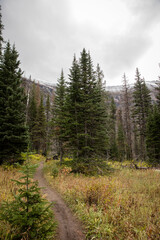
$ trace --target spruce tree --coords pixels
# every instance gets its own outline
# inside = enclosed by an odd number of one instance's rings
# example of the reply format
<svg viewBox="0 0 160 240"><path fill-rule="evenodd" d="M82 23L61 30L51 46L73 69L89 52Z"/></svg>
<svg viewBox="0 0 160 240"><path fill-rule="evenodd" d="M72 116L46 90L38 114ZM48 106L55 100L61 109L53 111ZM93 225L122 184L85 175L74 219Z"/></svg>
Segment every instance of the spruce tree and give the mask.
<svg viewBox="0 0 160 240"><path fill-rule="evenodd" d="M46 148L46 123L45 110L43 102L43 97L41 94L40 105L38 106L37 113L34 127L33 128L33 143L35 147L35 149L38 153L42 153L45 154Z"/></svg>
<svg viewBox="0 0 160 240"><path fill-rule="evenodd" d="M34 129L36 124L37 112L37 108L38 108L36 100L35 82L33 82L31 92L29 96L28 113L27 119L27 123L29 128L30 144L31 150L34 150L35 149L34 140L33 142L34 136Z"/></svg>
<svg viewBox="0 0 160 240"><path fill-rule="evenodd" d="M50 96L48 95L47 97L45 109L46 117L46 156L48 155L50 148L51 140L50 142L51 132L50 134L51 128L51 111L50 100Z"/></svg>
<svg viewBox="0 0 160 240"><path fill-rule="evenodd" d="M54 101L53 108L53 116L52 121L54 130L54 134L56 139L58 151L58 155L60 155L60 161L62 164L63 160L64 151L65 133L65 106L66 88L66 84L65 82L63 70L62 69L60 79L59 77L58 82L56 88Z"/></svg>
<svg viewBox="0 0 160 240"><path fill-rule="evenodd" d="M126 150L125 141L126 143L125 134L123 120L122 115L122 111L123 110L119 109L117 115L117 141L118 155L118 159L121 161L125 159L126 155Z"/></svg>
<svg viewBox="0 0 160 240"><path fill-rule="evenodd" d="M101 87L99 87L93 67L92 59L89 52L88 54L85 49L81 52L80 61L80 67L81 89L81 97L82 101L81 106L81 119L83 126L83 131L81 135L81 139L82 145L81 149L82 151L82 157L85 158L86 163L90 165L93 164L91 160L95 161L96 156L101 155L105 147L105 139L106 141L104 125L105 127L105 111L104 107L102 103L103 100L101 95L102 91Z"/></svg>
<svg viewBox="0 0 160 240"><path fill-rule="evenodd" d="M158 82L157 80L157 85L155 89L156 91L156 102L159 110L160 112L160 76Z"/></svg>
<svg viewBox="0 0 160 240"><path fill-rule="evenodd" d="M123 79L122 97L123 114L124 122L124 127L126 139L126 147L127 159L132 159L133 155L132 148L132 134L131 117L131 93L127 80L125 73L124 72Z"/></svg>
<svg viewBox="0 0 160 240"><path fill-rule="evenodd" d="M136 72L136 79L135 77L136 82L134 86L133 97L133 116L135 120L137 128L137 133L139 137L139 153L141 160L145 160L146 158L146 146L145 142L146 138L146 127L147 119L151 105L151 101L150 92L145 83L144 77L143 80L137 67Z"/></svg>
<svg viewBox="0 0 160 240"><path fill-rule="evenodd" d="M14 195L14 200L10 202L11 201L6 201L1 203L0 210L0 220L4 221L8 224L9 222L10 229L7 234L7 239L12 240L10 239L19 240L23 239L34 240L41 240L52 239L55 228L55 223L52 210L51 209L51 205L45 199L41 197L40 189L37 182L33 181L33 175L37 166L35 165L30 165L26 162L21 168L22 177L18 180L14 180L16 183L18 189L18 193Z"/></svg>
<svg viewBox="0 0 160 240"><path fill-rule="evenodd" d="M22 72L19 66L20 62L18 59L18 54L14 46L11 48L9 41L6 45L0 64L0 97L1 95L0 102L0 164L4 161L10 162L15 161L22 151L25 151L27 144L27 132L25 124L25 110L26 98L24 94L23 88L21 86L21 80Z"/></svg>
<svg viewBox="0 0 160 240"><path fill-rule="evenodd" d="M118 153L117 145L116 140L116 105L113 97L111 97L110 107L109 112L108 130L109 136L109 155L111 159L117 159Z"/></svg>
<svg viewBox="0 0 160 240"><path fill-rule="evenodd" d="M66 117L66 129L68 138L68 146L71 151L73 154L74 159L78 159L80 155L81 148L80 143L81 145L80 137L80 133L82 133L83 129L82 123L80 122L81 104L82 100L81 99L81 89L80 72L80 68L77 60L75 55L73 61L71 68L70 67L69 80L67 90L66 103L65 101Z"/></svg>
<svg viewBox="0 0 160 240"><path fill-rule="evenodd" d="M86 171L90 171L94 166L95 168L101 163L101 159L106 149L106 114L104 102L104 98L102 96L102 88L96 78L96 74L94 70L90 53L87 53L84 48L80 56L79 62L76 61L75 56L74 58L69 77L70 79L69 86L67 90L66 106L70 108L66 110L69 114L68 127L69 125L68 136L68 141L71 143L69 144L74 146L74 155L75 163L77 163L77 171L83 171L83 169L89 169ZM69 122L73 119L72 123ZM80 164L82 168L80 170ZM71 107L71 103L73 104Z"/></svg>
<svg viewBox="0 0 160 240"><path fill-rule="evenodd" d="M149 160L150 163L155 164L160 164L160 112L157 106L155 104L153 112L151 111L148 118L147 124L146 135L147 153Z"/></svg>

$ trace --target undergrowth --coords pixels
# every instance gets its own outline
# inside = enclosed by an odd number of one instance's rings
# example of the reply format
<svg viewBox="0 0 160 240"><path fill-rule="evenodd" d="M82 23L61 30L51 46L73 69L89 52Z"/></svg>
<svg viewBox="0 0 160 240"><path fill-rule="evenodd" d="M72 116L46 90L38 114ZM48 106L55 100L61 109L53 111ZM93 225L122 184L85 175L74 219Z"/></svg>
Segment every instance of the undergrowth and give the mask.
<svg viewBox="0 0 160 240"><path fill-rule="evenodd" d="M8 205L8 211L6 208L6 213L5 215L6 217L8 213L9 215L9 208L12 208L12 204L9 203L15 203L18 198L19 197L17 197L21 190L17 184L18 180L22 178L22 173L18 171L20 170L22 166L18 165L11 165L5 164L1 166L0 167L0 206L1 208L5 201ZM29 239L27 238L20 238L16 237L14 232L14 234L10 233L13 232L11 225L10 223L9 225L9 221L5 221L1 220L0 223L0 239L8 240L11 239ZM40 155L32 153L34 154L28 154L30 164L34 164L44 160L44 159L45 158ZM27 154L23 152L22 157L24 164L27 157ZM16 212L14 217L13 213L13 223L15 223L16 217ZM21 217L21 214L18 210L17 213L17 217L19 213ZM12 212L11 210L10 213Z"/></svg>
<svg viewBox="0 0 160 240"><path fill-rule="evenodd" d="M97 176L88 177L81 174L75 174L71 173L72 169L69 167L63 166L59 169L55 161L50 162L45 164L45 169L44 169L46 178L53 187L57 189L83 222L87 230L87 239L99 239L103 240L107 239L120 240L118 239L134 240L160 240L160 218L159 214L160 210L160 173L153 170L148 170L120 169L107 176ZM56 176L52 175L55 168L56 170Z"/></svg>

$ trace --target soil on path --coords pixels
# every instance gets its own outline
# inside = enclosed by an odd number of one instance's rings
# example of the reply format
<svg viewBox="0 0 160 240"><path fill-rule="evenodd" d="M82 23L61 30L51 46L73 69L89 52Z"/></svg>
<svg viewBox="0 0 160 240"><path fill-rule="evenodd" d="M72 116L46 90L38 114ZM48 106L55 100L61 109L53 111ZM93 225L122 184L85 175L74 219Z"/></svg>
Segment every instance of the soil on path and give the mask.
<svg viewBox="0 0 160 240"><path fill-rule="evenodd" d="M39 184L39 187L43 187L42 192L48 196L46 197L49 202L54 202L53 209L55 217L58 223L58 235L56 239L57 240L57 238L60 240L85 240L85 236L83 233L81 224L78 221L73 215L71 211L59 195L54 189L50 187L43 175L43 170L42 172L43 167L43 163L40 163L40 165L37 170L35 176L35 180L38 180Z"/></svg>

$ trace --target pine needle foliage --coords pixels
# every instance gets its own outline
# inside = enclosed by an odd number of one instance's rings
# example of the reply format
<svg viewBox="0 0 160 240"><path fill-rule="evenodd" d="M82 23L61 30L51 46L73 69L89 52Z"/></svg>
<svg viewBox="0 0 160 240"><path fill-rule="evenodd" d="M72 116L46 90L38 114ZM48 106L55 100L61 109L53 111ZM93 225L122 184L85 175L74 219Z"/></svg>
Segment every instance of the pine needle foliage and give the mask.
<svg viewBox="0 0 160 240"><path fill-rule="evenodd" d="M74 57L72 65L70 69L69 80L65 105L66 109L66 127L67 131L66 134L68 138L68 142L75 161L74 163L75 171L85 172L85 168L87 172L95 168L95 169L102 164L102 160L106 150L106 143L107 139L106 128L106 110L104 100L103 90L103 85L102 81L103 77L102 71L99 69L95 72L90 54L84 48L80 54L80 58L77 62L75 55Z"/></svg>
<svg viewBox="0 0 160 240"><path fill-rule="evenodd" d="M27 129L25 123L26 119L25 117L26 111L25 113L26 105L26 97L23 90L21 86L21 80L22 72L19 66L20 62L18 59L18 54L14 45L12 48L9 42L6 45L4 52L1 58L0 65L0 163L4 162L14 162L20 154L22 152L26 150L28 142Z"/></svg>
<svg viewBox="0 0 160 240"><path fill-rule="evenodd" d="M33 175L37 166L38 165L30 165L27 163L23 165L21 170L22 176L19 180L14 180L16 184L19 189L17 195L14 195L14 199L12 202L6 201L1 204L0 209L0 220L4 221L10 225L10 231L7 239L18 240L23 240L21 239L30 240L32 239L37 240L43 239L44 240L48 239L52 239L55 228L55 224L53 216L53 212L51 210L51 205L53 204L49 204L45 199L41 197L40 190L37 182L33 181Z"/></svg>

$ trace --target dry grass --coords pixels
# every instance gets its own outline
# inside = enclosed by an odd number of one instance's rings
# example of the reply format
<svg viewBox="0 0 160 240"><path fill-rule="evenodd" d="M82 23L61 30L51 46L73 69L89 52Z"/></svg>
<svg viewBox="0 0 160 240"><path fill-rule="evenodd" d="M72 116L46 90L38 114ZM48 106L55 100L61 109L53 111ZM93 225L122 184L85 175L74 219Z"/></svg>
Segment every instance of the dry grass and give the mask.
<svg viewBox="0 0 160 240"><path fill-rule="evenodd" d="M47 163L46 172L46 177L51 184L58 190L74 210L87 227L87 239L96 239L133 240L131 239L140 240L159 240L160 238L160 173L153 170L147 170L143 171L137 170L125 169L117 171L110 176L96 177L87 177L80 175L76 175L70 174L70 170L60 171L59 175L55 178L50 175L49 171L55 163L51 162Z"/></svg>
<svg viewBox="0 0 160 240"><path fill-rule="evenodd" d="M20 170L19 166L18 168L11 166L3 165L5 166L0 166L0 205L2 201L11 201L14 199L13 194L19 193L18 192L18 188L15 182L11 180L17 180L20 178L21 174L19 171ZM9 231L10 233L10 226L5 223L1 221L0 222L0 239L8 239L7 234ZM41 155L35 154L30 154L29 157L29 161L33 164L37 163L45 159ZM21 155L26 161L26 155L25 153Z"/></svg>
<svg viewBox="0 0 160 240"><path fill-rule="evenodd" d="M12 166L8 167L5 167L5 168L1 166L0 169L0 205L2 201L9 201L13 200L13 194L16 194L18 190L18 189L14 181L11 181L11 179L16 180L20 177L20 174L17 169L13 168ZM1 221L0 222L0 237L4 237L1 239L7 239L7 232L9 232L9 225Z"/></svg>

